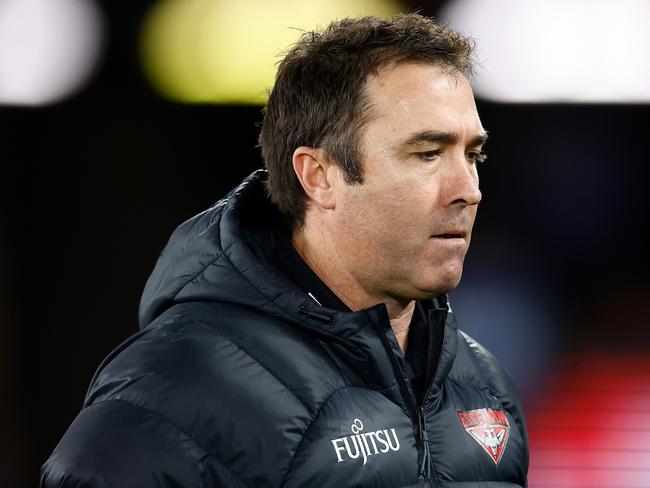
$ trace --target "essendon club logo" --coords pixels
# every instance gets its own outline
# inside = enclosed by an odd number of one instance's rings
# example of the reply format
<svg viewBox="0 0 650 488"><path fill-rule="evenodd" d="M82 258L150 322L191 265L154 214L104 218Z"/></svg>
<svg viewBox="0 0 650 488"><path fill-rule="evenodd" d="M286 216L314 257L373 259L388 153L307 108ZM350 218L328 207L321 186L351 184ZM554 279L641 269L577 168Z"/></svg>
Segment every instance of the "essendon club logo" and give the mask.
<svg viewBox="0 0 650 488"><path fill-rule="evenodd" d="M507 418L503 410L487 409L480 409L463 412L457 412L462 425L467 432L479 443L492 459L496 465L499 463L504 453L508 440L510 428Z"/></svg>

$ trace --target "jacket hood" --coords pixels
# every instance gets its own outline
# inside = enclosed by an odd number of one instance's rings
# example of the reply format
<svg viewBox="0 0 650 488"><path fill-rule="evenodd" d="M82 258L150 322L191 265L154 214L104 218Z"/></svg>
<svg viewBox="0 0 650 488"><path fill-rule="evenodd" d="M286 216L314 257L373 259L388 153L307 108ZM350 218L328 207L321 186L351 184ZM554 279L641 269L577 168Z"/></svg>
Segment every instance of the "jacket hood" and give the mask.
<svg viewBox="0 0 650 488"><path fill-rule="evenodd" d="M311 300L276 268L270 260L275 246L278 232L286 232L279 213L266 197L264 185L266 174L265 170L258 170L245 179L242 183L212 207L181 224L172 234L145 286L139 309L139 328L144 328L174 304L195 301L213 301L234 303L260 310L269 315L291 322L299 321L296 312L304 302Z"/></svg>

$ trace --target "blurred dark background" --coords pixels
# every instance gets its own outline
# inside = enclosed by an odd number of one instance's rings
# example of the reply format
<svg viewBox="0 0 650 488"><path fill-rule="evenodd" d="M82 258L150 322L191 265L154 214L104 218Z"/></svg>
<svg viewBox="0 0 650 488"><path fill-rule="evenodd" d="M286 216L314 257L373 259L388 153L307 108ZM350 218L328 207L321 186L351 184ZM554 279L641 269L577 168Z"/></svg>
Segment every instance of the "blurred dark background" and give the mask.
<svg viewBox="0 0 650 488"><path fill-rule="evenodd" d="M215 202L245 176L262 165L256 143L262 108L254 106L184 105L165 100L152 89L141 71L136 38L151 0L100 3L107 18L107 39L100 64L87 85L76 96L44 107L0 106L2 181L0 224L0 425L0 464L5 486L36 486L40 467L80 409L89 380L98 364L115 346L137 330L137 304L145 282L170 233L180 223ZM452 295L461 326L491 349L508 368L524 395L533 420L544 393L553 389L558 374L592 368L584 358L599 358L602 369L611 371L627 357L627 374L646 371L650 334L646 218L649 202L645 190L650 162L647 122L650 106L629 104L503 104L478 100L479 113L491 136L488 161L479 169L484 197L462 285ZM639 429L650 429L650 388L644 375L631 391L641 399ZM445 1L405 2L407 7L435 16ZM628 486L648 486L648 470L639 465ZM595 388L610 389L613 384L596 382ZM589 400L589 408L597 407L599 400Z"/></svg>

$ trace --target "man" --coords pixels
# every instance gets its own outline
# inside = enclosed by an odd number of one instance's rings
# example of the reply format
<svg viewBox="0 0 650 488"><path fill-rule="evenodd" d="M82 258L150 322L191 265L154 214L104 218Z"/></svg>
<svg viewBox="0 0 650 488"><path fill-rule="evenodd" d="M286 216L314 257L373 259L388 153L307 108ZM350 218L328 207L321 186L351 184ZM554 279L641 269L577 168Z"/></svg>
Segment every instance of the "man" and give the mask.
<svg viewBox="0 0 650 488"><path fill-rule="evenodd" d="M113 352L95 374L84 407L42 469L43 487L394 487L423 486L508 488L526 485L528 446L521 406L493 356L457 328L445 293L458 285L480 196L477 168L485 138L469 84L471 44L464 37L416 14L385 20L370 17L333 22L323 33L306 33L281 62L259 139L267 171L255 172L218 204L180 226L173 234L146 286L140 309L141 331Z"/></svg>

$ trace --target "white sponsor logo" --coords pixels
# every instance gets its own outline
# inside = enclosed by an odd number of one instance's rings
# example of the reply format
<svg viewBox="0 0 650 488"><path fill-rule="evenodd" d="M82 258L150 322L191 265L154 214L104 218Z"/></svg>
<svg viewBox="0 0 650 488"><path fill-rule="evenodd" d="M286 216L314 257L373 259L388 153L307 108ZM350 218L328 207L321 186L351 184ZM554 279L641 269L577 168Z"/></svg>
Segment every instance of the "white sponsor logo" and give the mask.
<svg viewBox="0 0 650 488"><path fill-rule="evenodd" d="M364 428L362 421L356 418L351 426L352 435L331 440L338 460L337 462L343 462L345 458L354 459L363 458L363 466L367 463L368 457L372 455L383 454L400 449L400 444L396 433L395 428L378 430L371 432L362 432Z"/></svg>

